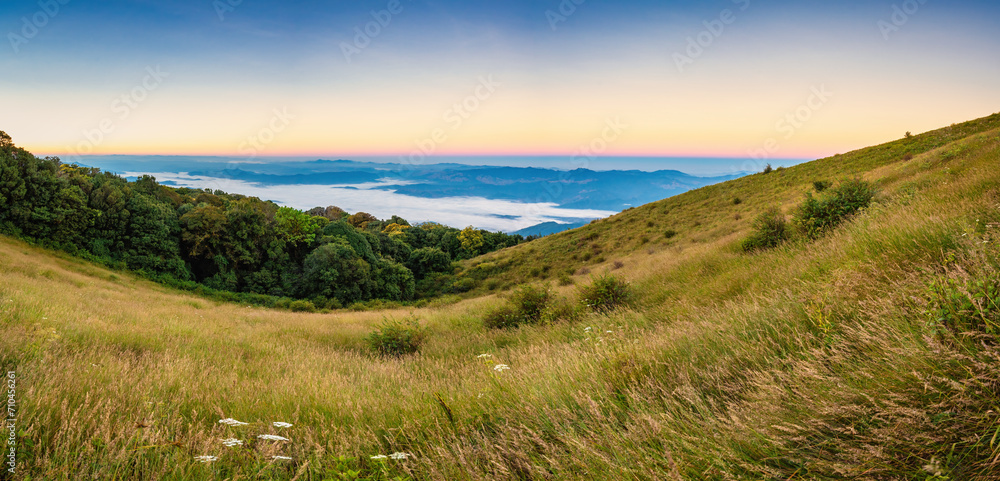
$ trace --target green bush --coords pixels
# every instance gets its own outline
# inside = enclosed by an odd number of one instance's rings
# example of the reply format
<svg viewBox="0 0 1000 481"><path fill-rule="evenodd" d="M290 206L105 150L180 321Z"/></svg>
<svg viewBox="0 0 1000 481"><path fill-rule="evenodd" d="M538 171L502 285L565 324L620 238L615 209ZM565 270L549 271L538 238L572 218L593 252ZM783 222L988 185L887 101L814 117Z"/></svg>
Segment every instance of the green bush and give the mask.
<svg viewBox="0 0 1000 481"><path fill-rule="evenodd" d="M870 205L877 192L873 184L858 179L854 179L843 183L835 189L818 198L808 193L805 201L799 207L793 219L798 228L808 237L815 238L838 225L847 217Z"/></svg>
<svg viewBox="0 0 1000 481"><path fill-rule="evenodd" d="M833 184L829 181L818 180L813 182L813 186L816 192L823 192Z"/></svg>
<svg viewBox="0 0 1000 481"><path fill-rule="evenodd" d="M954 279L942 279L931 284L929 288L929 308L928 313L934 323L958 335L973 332L978 332L995 335L1000 333L1000 279L980 279L961 282Z"/></svg>
<svg viewBox="0 0 1000 481"><path fill-rule="evenodd" d="M524 323L533 324L541 320L543 314L551 299L551 293L547 286L543 287L535 287L527 285L514 290L510 297L510 301L516 311L522 319Z"/></svg>
<svg viewBox="0 0 1000 481"><path fill-rule="evenodd" d="M634 294L629 283L615 276L609 275L604 275L593 279L591 284L580 289L581 302L596 312L607 312L623 307L629 307L634 305Z"/></svg>
<svg viewBox="0 0 1000 481"><path fill-rule="evenodd" d="M520 325L520 319L512 306L506 304L487 312L483 319L484 326L491 329L500 329L515 328Z"/></svg>
<svg viewBox="0 0 1000 481"><path fill-rule="evenodd" d="M547 323L554 323L560 321L577 321L583 316L582 306L577 303L570 302L564 298L560 298L550 303L543 315L543 321Z"/></svg>
<svg viewBox="0 0 1000 481"><path fill-rule="evenodd" d="M547 287L535 287L527 285L515 290L508 299L506 304L488 313L483 320L485 326L491 328L515 328L523 324L537 324L542 320L552 298L551 293Z"/></svg>
<svg viewBox="0 0 1000 481"><path fill-rule="evenodd" d="M664 232L664 235L665 239L670 239L678 235L678 234L677 230L669 229Z"/></svg>
<svg viewBox="0 0 1000 481"><path fill-rule="evenodd" d="M462 293L470 291L476 287L477 283L475 279L467 277L463 277L456 280L452 283L451 287L451 291L455 293Z"/></svg>
<svg viewBox="0 0 1000 481"><path fill-rule="evenodd" d="M416 318L410 318L405 321L401 321L390 319L385 319L364 339L370 349L379 355L389 357L397 357L417 353L427 337L427 329L421 326Z"/></svg>
<svg viewBox="0 0 1000 481"><path fill-rule="evenodd" d="M294 312L316 312L316 307L312 302L308 300L296 300L289 303L288 309Z"/></svg>
<svg viewBox="0 0 1000 481"><path fill-rule="evenodd" d="M785 216L776 208L770 208L758 216L753 223L753 233L743 241L742 248L745 252L749 252L773 248L784 242L788 237Z"/></svg>

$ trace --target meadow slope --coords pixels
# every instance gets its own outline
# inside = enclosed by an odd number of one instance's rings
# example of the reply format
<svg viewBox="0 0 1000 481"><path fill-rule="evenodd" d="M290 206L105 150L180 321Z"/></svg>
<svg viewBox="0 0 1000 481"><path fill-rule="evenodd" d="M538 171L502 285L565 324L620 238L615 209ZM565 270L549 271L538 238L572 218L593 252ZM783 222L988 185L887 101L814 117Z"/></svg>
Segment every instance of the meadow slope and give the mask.
<svg viewBox="0 0 1000 481"><path fill-rule="evenodd" d="M477 280L479 297L417 309L371 312L295 313L213 302L6 238L0 240L0 359L17 380L17 469L1 476L16 479L433 479L445 480L538 479L919 479L923 480L996 479L1000 470L1000 354L996 339L1000 310L1000 114L880 146L700 189L570 231L469 261L463 275ZM818 240L795 238L773 250L746 255L738 246L756 214L774 205L791 214L815 180L837 181L856 176L879 185L877 203ZM638 297L634 308L507 330L485 329L482 318L517 284L550 282L554 295L578 304L578 288L605 270L630 281ZM363 337L384 318L416 318L429 329L429 339L418 355L396 359L377 358L366 350ZM371 457L406 452L407 459ZM203 454L219 458L206 464L195 459ZM233 447L222 445L229 437L244 443ZM219 424L232 417L247 425ZM288 441L260 439L268 433Z"/></svg>

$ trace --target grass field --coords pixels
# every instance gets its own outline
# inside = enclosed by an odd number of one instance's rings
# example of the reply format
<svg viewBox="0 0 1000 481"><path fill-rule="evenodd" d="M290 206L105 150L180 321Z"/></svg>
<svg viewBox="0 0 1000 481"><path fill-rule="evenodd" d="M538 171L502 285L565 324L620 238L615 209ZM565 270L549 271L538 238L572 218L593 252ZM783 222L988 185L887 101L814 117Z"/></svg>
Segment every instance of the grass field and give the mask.
<svg viewBox="0 0 1000 481"><path fill-rule="evenodd" d="M762 479L983 480L1000 478L1000 350L997 345L1000 286L1000 114L985 119L771 173L756 175L642 206L594 224L470 261L464 274L478 279L481 297L425 308L375 312L295 313L216 303L8 239L0 239L0 360L16 377L16 472L0 474L12 479L428 479L451 480L532 479ZM746 255L739 246L756 214L774 205L790 214L816 180L840 180L856 176L877 183L881 192L873 206L817 241L796 238L773 250ZM635 307L509 330L486 330L481 319L512 287L525 282L550 282L555 295L577 304L579 287L606 271L630 281L638 299ZM419 355L395 359L379 358L366 349L364 336L385 319L417 318L430 334ZM229 417L248 424L232 426L218 422Z"/></svg>

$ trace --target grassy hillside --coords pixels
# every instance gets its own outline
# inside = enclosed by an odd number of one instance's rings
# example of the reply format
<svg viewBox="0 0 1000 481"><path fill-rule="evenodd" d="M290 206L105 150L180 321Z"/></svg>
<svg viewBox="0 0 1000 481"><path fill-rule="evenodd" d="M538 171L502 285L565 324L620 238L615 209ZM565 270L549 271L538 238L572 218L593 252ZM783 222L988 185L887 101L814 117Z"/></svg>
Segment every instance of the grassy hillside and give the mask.
<svg viewBox="0 0 1000 481"><path fill-rule="evenodd" d="M525 282L557 279L563 275L573 275L605 269L628 257L634 263L655 264L659 261L644 256L666 253L672 258L688 249L711 244L722 247L746 233L756 214L771 206L779 206L788 211L802 200L803 194L812 190L814 180L836 181L859 176L893 188L907 181L914 169L904 169L906 165L923 165L928 159L913 160L915 156L943 147L972 135L1000 129L1000 114L887 143L765 174L759 174L695 190L657 202L634 208L584 227L552 235L539 241L492 253L466 262L469 271L464 275L480 281L478 293L503 289ZM959 155L964 147L955 144L946 155Z"/></svg>
<svg viewBox="0 0 1000 481"><path fill-rule="evenodd" d="M574 285L553 285L554 294L576 304L579 286L606 269L632 282L637 307L509 330L485 329L482 316L502 301L493 295L415 310L297 314L208 301L9 240L0 240L0 360L17 378L17 479L701 479L995 479L1000 457L1000 355L996 335L1000 330L1000 114L989 118L772 173L757 175L643 206L595 224L475 260L464 275L481 277L483 291L572 272ZM776 204L789 213L815 181L854 176L876 182L882 191L876 204L819 240L795 239L771 251L746 255L738 247L756 213ZM372 356L362 338L384 318L418 318L430 332L419 355L392 360ZM399 452L411 455L403 460L371 458ZM249 423L238 427L218 423L226 417ZM280 435L288 441L259 439L262 434ZM195 459L203 454L219 458L206 464ZM228 437L245 444L225 447Z"/></svg>

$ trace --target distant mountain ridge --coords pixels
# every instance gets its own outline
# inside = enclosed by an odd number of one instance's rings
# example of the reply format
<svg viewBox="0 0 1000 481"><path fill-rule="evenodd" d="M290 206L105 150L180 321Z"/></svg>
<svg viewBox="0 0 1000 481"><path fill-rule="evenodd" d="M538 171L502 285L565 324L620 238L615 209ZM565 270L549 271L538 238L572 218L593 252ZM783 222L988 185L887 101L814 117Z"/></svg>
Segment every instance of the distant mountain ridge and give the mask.
<svg viewBox="0 0 1000 481"><path fill-rule="evenodd" d="M633 170L592 170L580 168L572 170L536 167L481 166L452 163L414 165L337 159L267 162L205 157L145 157L112 156L103 158L85 159L88 165L131 175L140 173L185 174L193 178L229 179L265 187L318 185L323 186L358 187L425 199L449 199L449 203L461 203L465 199L479 198L525 205L528 211L532 205L550 205L566 210L566 216L548 215L536 225L521 229L524 224L506 230L529 235L547 235L584 224L590 220L691 190L744 176L743 172L711 177L700 177L673 170L647 171ZM338 205L340 198L316 199L318 203ZM495 216L503 213L483 211L482 215ZM181 185L177 180L167 182L171 185Z"/></svg>
<svg viewBox="0 0 1000 481"><path fill-rule="evenodd" d="M532 236L542 237L587 225L590 222L565 223L563 224L555 222L546 222L512 232L510 233L520 235L527 237Z"/></svg>

